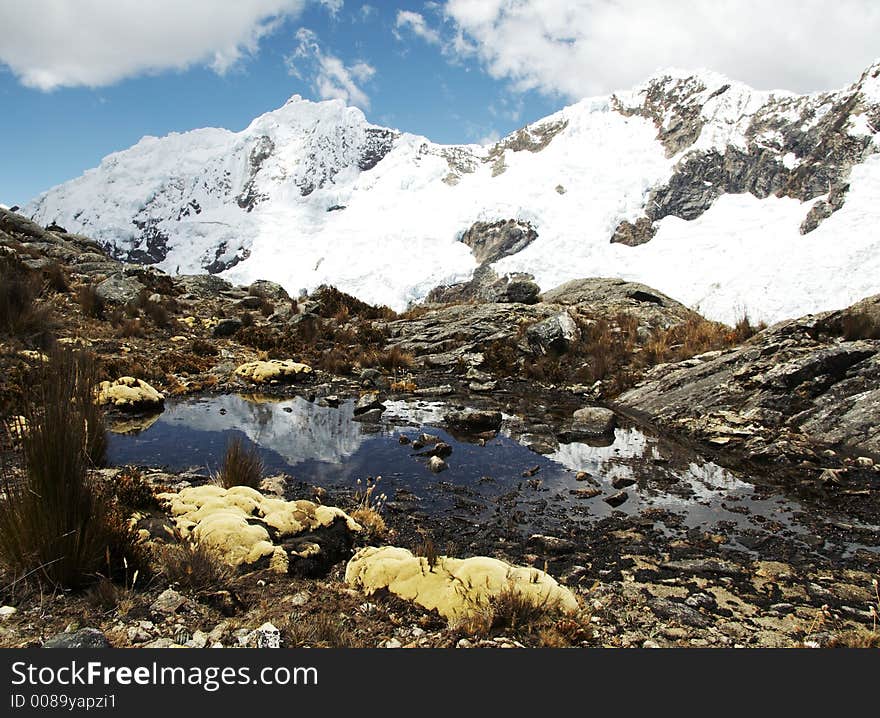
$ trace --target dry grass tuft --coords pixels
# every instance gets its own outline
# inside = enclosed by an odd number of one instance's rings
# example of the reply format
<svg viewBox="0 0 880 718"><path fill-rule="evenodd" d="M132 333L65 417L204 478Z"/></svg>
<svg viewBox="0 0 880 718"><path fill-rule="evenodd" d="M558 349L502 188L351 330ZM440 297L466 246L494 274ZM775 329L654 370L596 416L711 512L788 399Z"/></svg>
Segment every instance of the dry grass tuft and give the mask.
<svg viewBox="0 0 880 718"><path fill-rule="evenodd" d="M178 534L175 542L164 546L160 551L158 556L161 574L170 583L175 584L184 590L194 593L212 592L225 589L235 577L235 570L220 557L213 549L195 541L191 538L183 538Z"/></svg>
<svg viewBox="0 0 880 718"><path fill-rule="evenodd" d="M97 294L96 289L92 284L86 284L81 286L77 289L76 296L76 300L85 316L97 319L103 319L105 308L103 302Z"/></svg>
<svg viewBox="0 0 880 718"><path fill-rule="evenodd" d="M54 341L54 325L49 307L37 301L41 290L41 281L38 275L13 258L4 256L0 258L0 333L14 336L30 344L47 349Z"/></svg>
<svg viewBox="0 0 880 718"><path fill-rule="evenodd" d="M228 442L223 464L213 478L216 483L226 489L236 486L245 486L258 490L263 476L264 465L255 446L246 446L244 442L240 437L236 436Z"/></svg>
<svg viewBox="0 0 880 718"><path fill-rule="evenodd" d="M381 476L377 476L375 480L369 476L362 486L361 479L357 480L358 490L355 496L356 506L350 513L351 517L365 529L365 537L368 541L383 538L387 532L387 526L381 514L388 497L383 493L378 493L378 486L381 480Z"/></svg>
<svg viewBox="0 0 880 718"><path fill-rule="evenodd" d="M133 532L120 512L117 503L94 483L88 473L96 455L105 447L104 427L93 401L95 371L93 362L86 355L55 351L39 374L37 383L31 390L24 414L29 429L22 439L21 472L14 472L7 467L2 478L4 499L0 501L0 553L5 564L19 580L33 579L51 586L75 588L91 583L105 568L111 574L129 566L140 567L144 557Z"/></svg>

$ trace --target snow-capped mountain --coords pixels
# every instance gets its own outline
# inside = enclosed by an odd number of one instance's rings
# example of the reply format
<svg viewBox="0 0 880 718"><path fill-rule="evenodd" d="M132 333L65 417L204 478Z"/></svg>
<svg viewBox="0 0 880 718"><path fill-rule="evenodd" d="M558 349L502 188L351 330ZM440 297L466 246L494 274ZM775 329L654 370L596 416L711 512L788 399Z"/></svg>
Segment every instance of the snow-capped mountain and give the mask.
<svg viewBox="0 0 880 718"><path fill-rule="evenodd" d="M146 137L130 149L107 156L97 168L40 196L22 210L44 224L52 222L94 237L121 257L158 264L169 273L218 272L242 284L260 278L278 281L293 293L329 282L364 299L400 309L438 285L468 280L478 264L468 244L472 226L498 226L498 220L517 220L527 238L491 265L498 274L528 272L544 290L576 277L613 276L647 283L714 318L731 321L746 309L754 319L774 320L844 306L880 288L880 61L844 90L807 96L754 90L713 73L661 72L641 86L609 96L585 99L490 145L438 146L425 138L369 124L362 113L337 101L313 103L294 95L283 107L259 117L241 132L207 128L160 138Z"/></svg>

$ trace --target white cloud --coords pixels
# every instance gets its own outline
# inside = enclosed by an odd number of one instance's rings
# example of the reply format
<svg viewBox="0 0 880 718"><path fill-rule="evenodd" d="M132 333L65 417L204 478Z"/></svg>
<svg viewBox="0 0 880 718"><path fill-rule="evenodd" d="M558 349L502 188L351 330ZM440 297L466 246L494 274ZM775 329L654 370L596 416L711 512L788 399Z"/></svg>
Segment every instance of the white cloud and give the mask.
<svg viewBox="0 0 880 718"><path fill-rule="evenodd" d="M371 5L365 3L361 5L360 12L360 16L362 21L366 21L376 14L376 8Z"/></svg>
<svg viewBox="0 0 880 718"><path fill-rule="evenodd" d="M653 0L447 0L443 9L454 38L445 47L457 57L477 56L491 76L511 81L516 90L537 90L574 99L629 87L644 80L658 68L674 66L689 69L711 68L762 89L787 89L804 92L842 87L858 79L859 73L880 55L880 4L873 0L773 0L667 0L658 3Z"/></svg>
<svg viewBox="0 0 880 718"><path fill-rule="evenodd" d="M335 18L344 5L344 0L319 0L319 3L325 7L329 12L331 16Z"/></svg>
<svg viewBox="0 0 880 718"><path fill-rule="evenodd" d="M286 59L289 72L303 80L307 80L301 69L302 65L307 68L313 90L322 99L338 99L366 110L370 107L369 97L358 84L368 82L375 74L375 68L363 61L348 66L339 58L323 50L315 33L307 28L301 28L296 32L297 48Z"/></svg>
<svg viewBox="0 0 880 718"><path fill-rule="evenodd" d="M438 31L428 26L423 16L419 13L407 10L399 10L396 19L396 27L395 34L398 39L401 39L401 35L397 32L402 29L406 29L430 44L440 45L441 41L440 35Z"/></svg>
<svg viewBox="0 0 880 718"><path fill-rule="evenodd" d="M222 74L257 50L261 38L276 29L285 18L299 14L308 0L239 0L219 3L214 0L87 0L30 0L20 3L0 2L0 25L3 29L0 44L0 65L6 64L24 85L46 91L63 86L105 86L130 76L169 70L180 70L201 63Z"/></svg>

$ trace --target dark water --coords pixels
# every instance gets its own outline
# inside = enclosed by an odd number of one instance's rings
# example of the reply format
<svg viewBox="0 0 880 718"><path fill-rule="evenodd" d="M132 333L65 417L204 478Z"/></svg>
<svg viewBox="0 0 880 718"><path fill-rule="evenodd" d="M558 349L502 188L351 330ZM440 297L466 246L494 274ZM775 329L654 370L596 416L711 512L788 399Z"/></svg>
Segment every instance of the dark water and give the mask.
<svg viewBox="0 0 880 718"><path fill-rule="evenodd" d="M280 400L228 395L172 403L146 428L127 427L131 433L109 435L111 463L163 467L172 471L195 469L204 472L217 470L229 438L238 434L258 448L269 472L285 473L300 481L329 488L350 488L367 477L383 476L382 487L392 500L402 495L412 502L412 511L425 514L440 513L474 524L502 514L513 518L522 529L553 530L554 523L593 522L619 510L627 514L671 515L679 526L718 530L739 548L749 549L750 536L771 533L800 542L819 544L803 520L803 508L796 502L759 489L747 480L682 448L632 427L617 429L612 445L562 444L550 455L538 455L503 431L482 446L454 436L441 427L445 405L429 402L389 402L379 425L355 422L352 401L333 408L297 398ZM427 468L427 459L399 441L401 434L413 439L425 431L453 446L448 470L436 475ZM602 499L618 491L613 481L635 482L624 488L629 498L615 509ZM598 495L590 499L572 492L592 488L599 489ZM577 481L577 472L589 473L588 480Z"/></svg>

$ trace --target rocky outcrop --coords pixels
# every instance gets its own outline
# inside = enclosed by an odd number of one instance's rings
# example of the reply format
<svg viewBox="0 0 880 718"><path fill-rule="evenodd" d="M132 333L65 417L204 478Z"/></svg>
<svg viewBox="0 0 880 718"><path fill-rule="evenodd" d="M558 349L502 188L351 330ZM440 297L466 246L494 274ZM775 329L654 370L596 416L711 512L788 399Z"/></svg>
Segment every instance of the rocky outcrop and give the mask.
<svg viewBox="0 0 880 718"><path fill-rule="evenodd" d="M419 357L426 366L453 370L460 365L480 366L484 361L482 351L495 341L515 341L519 325L524 322L530 323L548 318L556 313L553 307L540 304L533 305L484 303L452 305L429 310L417 318L397 321L388 324L391 344Z"/></svg>
<svg viewBox="0 0 880 718"><path fill-rule="evenodd" d="M867 299L848 309L780 323L761 332L739 348L652 369L641 384L619 397L619 406L647 415L651 420L715 446L738 451L757 459L798 461L826 445L840 450L880 455L880 296Z"/></svg>
<svg viewBox="0 0 880 718"><path fill-rule="evenodd" d="M656 229L650 219L642 217L634 223L624 220L619 224L611 238L611 243L623 244L627 246L634 247L648 242L653 238L656 233Z"/></svg>
<svg viewBox="0 0 880 718"><path fill-rule="evenodd" d="M425 304L437 304L471 302L509 303L533 304L538 301L540 290L532 275L523 273L516 273L499 277L489 265L482 265L475 271L471 280L463 283L437 287L430 291L425 300Z"/></svg>
<svg viewBox="0 0 880 718"><path fill-rule="evenodd" d="M116 273L97 285L95 291L98 298L103 302L111 304L127 304L135 301L146 287L137 277L126 275L122 273Z"/></svg>
<svg viewBox="0 0 880 718"><path fill-rule="evenodd" d="M472 249L475 259L481 264L488 264L521 251L539 237L537 232L530 223L509 219L492 222L475 222L462 236L460 241Z"/></svg>
<svg viewBox="0 0 880 718"><path fill-rule="evenodd" d="M543 303L561 305L567 307L577 307L598 316L611 315L622 312L633 315L643 325L663 328L686 321L698 315L694 312L675 300L644 284L611 278L591 278L570 281L544 293L541 298Z"/></svg>
<svg viewBox="0 0 880 718"><path fill-rule="evenodd" d="M524 356L564 352L580 335L575 316L588 320L626 315L636 322L646 340L653 329L663 329L699 317L693 311L648 286L618 279L597 278L572 281L544 293L539 303L528 305L520 303L471 303L431 308L417 317L389 323L390 343L421 358L427 366L449 370L464 366L481 367L486 349L503 345L510 351Z"/></svg>
<svg viewBox="0 0 880 718"><path fill-rule="evenodd" d="M724 193L749 193L757 197L786 196L805 201L828 195L811 209L800 230L807 234L845 203L850 169L876 151L869 132L853 131L854 126L878 127L880 108L873 89L880 74L880 64L866 69L857 83L842 91L806 96L768 94L755 109L748 109L749 90L717 76L656 77L632 97L613 97L612 106L625 115L639 115L653 121L669 158L682 154L669 181L651 190L645 205L645 216L632 223L625 221L618 226L611 241L634 246L650 240L656 230L653 223L669 215L692 221L704 213ZM704 128L721 117L725 117L729 139L710 148L698 146Z"/></svg>

